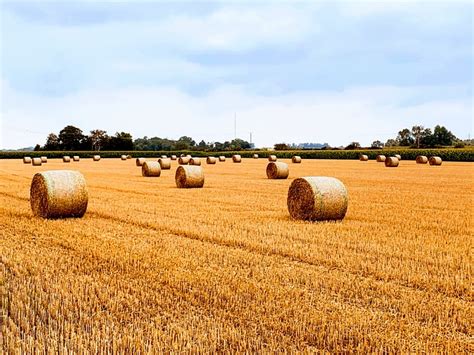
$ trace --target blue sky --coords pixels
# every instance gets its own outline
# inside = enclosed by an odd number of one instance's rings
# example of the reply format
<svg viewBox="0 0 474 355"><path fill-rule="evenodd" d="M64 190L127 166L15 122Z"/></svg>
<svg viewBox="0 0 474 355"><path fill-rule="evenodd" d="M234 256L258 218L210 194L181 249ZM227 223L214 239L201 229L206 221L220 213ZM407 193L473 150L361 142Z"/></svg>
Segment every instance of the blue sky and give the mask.
<svg viewBox="0 0 474 355"><path fill-rule="evenodd" d="M1 2L1 148L16 148L44 143L47 132L57 132L67 124L74 124L87 132L95 128L105 129L111 134L119 130L130 131L134 137L153 136L176 138L182 135L192 135L196 140L221 141L232 139L234 135L233 116L237 115L238 136L247 139L252 131L256 146L270 146L277 142L328 142L333 145L344 145L354 140L365 144L394 137L399 129L417 124L429 127L442 123L463 139L472 134L473 100L473 3L460 1L432 2L401 1L395 2L251 2L164 2L84 1L29 1Z"/></svg>

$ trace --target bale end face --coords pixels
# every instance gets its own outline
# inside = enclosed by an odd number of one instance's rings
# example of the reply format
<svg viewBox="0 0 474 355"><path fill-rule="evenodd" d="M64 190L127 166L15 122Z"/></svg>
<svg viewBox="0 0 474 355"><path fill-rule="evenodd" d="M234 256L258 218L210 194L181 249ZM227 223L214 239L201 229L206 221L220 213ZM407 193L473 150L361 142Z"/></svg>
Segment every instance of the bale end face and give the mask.
<svg viewBox="0 0 474 355"><path fill-rule="evenodd" d="M30 191L30 203L34 215L45 218L58 218L81 217L85 214L88 202L88 193L85 178L79 171L63 170L55 170L35 174L32 180Z"/></svg>
<svg viewBox="0 0 474 355"><path fill-rule="evenodd" d="M289 174L289 169L287 164L282 162L271 162L267 165L266 172L268 179L287 179Z"/></svg>
<svg viewBox="0 0 474 355"><path fill-rule="evenodd" d="M399 159L395 157L388 157L387 159L386 157L385 163L384 161L386 167L398 167L399 165Z"/></svg>
<svg viewBox="0 0 474 355"><path fill-rule="evenodd" d="M145 161L142 165L142 176L147 177L159 177L161 174L161 167L159 163L154 161Z"/></svg>
<svg viewBox="0 0 474 355"><path fill-rule="evenodd" d="M179 166L177 170L176 169L175 181L178 188L202 188L204 184L204 174L203 170L201 166L189 165L185 165L183 166Z"/></svg>
<svg viewBox="0 0 474 355"><path fill-rule="evenodd" d="M342 220L345 216L348 206L348 198L347 191L344 185L340 180L330 177L302 177L294 180L290 186L288 193L287 203L290 216L294 219L312 221L337 220Z"/></svg>

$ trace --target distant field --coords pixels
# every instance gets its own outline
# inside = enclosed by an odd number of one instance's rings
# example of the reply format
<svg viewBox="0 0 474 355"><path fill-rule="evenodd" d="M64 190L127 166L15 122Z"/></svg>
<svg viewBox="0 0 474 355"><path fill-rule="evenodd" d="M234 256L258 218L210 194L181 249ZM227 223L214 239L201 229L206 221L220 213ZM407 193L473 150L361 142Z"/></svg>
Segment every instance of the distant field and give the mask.
<svg viewBox="0 0 474 355"><path fill-rule="evenodd" d="M53 352L210 351L269 351L452 352L470 352L473 348L473 237L474 163L445 162L439 167L416 165L414 161L402 160L398 168L385 168L381 163L350 160L305 160L299 165L290 164L289 180L268 180L265 174L266 160L244 159L240 165L230 162L204 165L206 180L203 189L176 189L174 181L176 162L158 178L143 178L134 160L104 159L97 163L89 159L67 164L53 158L39 168L14 160L0 160L0 277L2 310L0 350L30 353L37 349ZM33 218L29 203L29 188L33 174L39 170L79 169L85 175L89 189L89 208L83 219L47 220ZM307 223L290 220L286 205L288 187L294 178L314 175L335 176L345 184L349 192L349 212L342 222Z"/></svg>

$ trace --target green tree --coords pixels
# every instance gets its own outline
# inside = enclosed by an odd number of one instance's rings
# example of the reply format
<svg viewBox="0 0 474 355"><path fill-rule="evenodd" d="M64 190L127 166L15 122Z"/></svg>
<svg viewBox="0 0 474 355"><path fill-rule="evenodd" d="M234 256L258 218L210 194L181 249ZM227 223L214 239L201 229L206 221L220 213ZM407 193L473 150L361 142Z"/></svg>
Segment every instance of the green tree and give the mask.
<svg viewBox="0 0 474 355"><path fill-rule="evenodd" d="M449 146L453 145L453 142L457 140L456 136L450 131L443 126L437 125L434 129L433 133L434 143L436 145Z"/></svg>
<svg viewBox="0 0 474 355"><path fill-rule="evenodd" d="M111 150L133 150L134 146L133 145L133 141L132 137L130 133L122 132L116 132L115 136L112 136L109 141L108 149Z"/></svg>
<svg viewBox="0 0 474 355"><path fill-rule="evenodd" d="M413 144L414 142L411 132L409 129L405 128L398 132L397 140L400 146L409 146Z"/></svg>
<svg viewBox="0 0 474 355"><path fill-rule="evenodd" d="M372 142L371 147L372 148L377 148L377 149L385 147L384 146L384 142L383 144L380 140L376 140Z"/></svg>
<svg viewBox="0 0 474 355"><path fill-rule="evenodd" d="M274 149L277 150L288 150L289 148L289 146L285 143L278 143L274 145Z"/></svg>
<svg viewBox="0 0 474 355"><path fill-rule="evenodd" d="M361 147L359 142L352 142L347 146L346 145L345 150L349 150L358 149Z"/></svg>
<svg viewBox="0 0 474 355"><path fill-rule="evenodd" d="M92 148L92 150L96 151L100 151L103 147L107 145L109 138L107 135L105 130L101 130L98 129L90 131L90 135L89 137L91 142Z"/></svg>
<svg viewBox="0 0 474 355"><path fill-rule="evenodd" d="M59 139L60 145L63 150L76 150L80 149L83 139L85 138L83 134L81 129L78 128L71 125L68 125L61 130L58 137Z"/></svg>
<svg viewBox="0 0 474 355"><path fill-rule="evenodd" d="M412 127L411 133L414 138L416 147L419 148L420 148L420 146L422 135L424 131L424 127L420 125L416 125Z"/></svg>
<svg viewBox="0 0 474 355"><path fill-rule="evenodd" d="M50 151L59 150L59 139L57 135L53 133L50 133L48 136L45 144L44 147L45 150Z"/></svg>

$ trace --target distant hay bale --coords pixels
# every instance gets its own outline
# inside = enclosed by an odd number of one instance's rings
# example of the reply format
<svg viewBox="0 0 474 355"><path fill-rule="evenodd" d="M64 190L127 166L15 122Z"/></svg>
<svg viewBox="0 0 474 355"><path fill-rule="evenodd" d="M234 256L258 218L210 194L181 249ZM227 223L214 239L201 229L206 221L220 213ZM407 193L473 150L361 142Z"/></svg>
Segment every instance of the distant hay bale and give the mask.
<svg viewBox="0 0 474 355"><path fill-rule="evenodd" d="M268 178L271 179L287 179L289 174L289 168L287 164L282 162L269 162L266 169L266 173Z"/></svg>
<svg viewBox="0 0 474 355"><path fill-rule="evenodd" d="M171 160L177 160L177 156L175 155L171 155Z"/></svg>
<svg viewBox="0 0 474 355"><path fill-rule="evenodd" d="M46 156L41 156L40 159L41 159L41 163L47 163L48 160Z"/></svg>
<svg viewBox="0 0 474 355"><path fill-rule="evenodd" d="M185 165L189 164L190 160L190 157L186 156L182 156L180 157L179 157L178 161L179 165Z"/></svg>
<svg viewBox="0 0 474 355"><path fill-rule="evenodd" d="M376 161L379 162L385 162L386 158L386 156L384 155L377 155L376 157Z"/></svg>
<svg viewBox="0 0 474 355"><path fill-rule="evenodd" d="M419 164L427 164L428 162L428 157L426 156L420 155L416 157L416 163Z"/></svg>
<svg viewBox="0 0 474 355"><path fill-rule="evenodd" d="M200 166L201 164L201 159L196 157L189 159L189 165L191 165Z"/></svg>
<svg viewBox="0 0 474 355"><path fill-rule="evenodd" d="M93 161L100 161L101 158L100 155L94 155L93 157Z"/></svg>
<svg viewBox="0 0 474 355"><path fill-rule="evenodd" d="M298 164L302 162L302 158L299 156L293 156L292 159L292 163L294 163Z"/></svg>
<svg viewBox="0 0 474 355"><path fill-rule="evenodd" d="M393 156L395 157L400 161L402 159L401 156L402 155L396 154Z"/></svg>
<svg viewBox="0 0 474 355"><path fill-rule="evenodd" d="M171 169L171 159L169 158L159 158L158 161L162 170L167 170Z"/></svg>
<svg viewBox="0 0 474 355"><path fill-rule="evenodd" d="M202 167L200 166L184 165L186 166L179 166L177 170L176 169L175 181L178 188L202 188L204 184L204 173Z"/></svg>
<svg viewBox="0 0 474 355"><path fill-rule="evenodd" d="M218 162L225 162L226 161L226 157L224 156L219 156L218 160L220 161Z"/></svg>
<svg viewBox="0 0 474 355"><path fill-rule="evenodd" d="M146 158L142 157L138 158L136 158L136 166L142 166L146 160Z"/></svg>
<svg viewBox="0 0 474 355"><path fill-rule="evenodd" d="M187 156L183 153L179 155L181 156L179 157L183 157Z"/></svg>
<svg viewBox="0 0 474 355"><path fill-rule="evenodd" d="M333 220L342 220L346 213L348 206L348 196L347 191L343 183L338 179L331 177L303 177L294 180L290 186L288 193L287 204L290 215L293 219L314 221Z"/></svg>
<svg viewBox="0 0 474 355"><path fill-rule="evenodd" d="M386 167L398 167L399 165L399 160L398 158L394 156L395 157L390 157L386 158L385 162L384 162Z"/></svg>
<svg viewBox="0 0 474 355"><path fill-rule="evenodd" d="M277 159L276 155L269 155L268 160L268 161L273 162L277 161Z"/></svg>
<svg viewBox="0 0 474 355"><path fill-rule="evenodd" d="M125 161L126 159L127 161L127 156L125 155L121 155L121 160Z"/></svg>
<svg viewBox="0 0 474 355"><path fill-rule="evenodd" d="M368 161L369 159L367 155L362 154L359 156L359 160L362 161Z"/></svg>
<svg viewBox="0 0 474 355"><path fill-rule="evenodd" d="M126 157L127 159L131 159L133 157L131 155L127 155Z"/></svg>
<svg viewBox="0 0 474 355"><path fill-rule="evenodd" d="M429 165L439 166L442 165L442 158L438 156L431 156L429 159Z"/></svg>
<svg viewBox="0 0 474 355"><path fill-rule="evenodd" d="M142 176L147 177L159 177L161 174L161 168L160 163L159 163L155 161L144 161L141 167L142 167Z"/></svg>
<svg viewBox="0 0 474 355"><path fill-rule="evenodd" d="M167 155L161 155L161 158L164 159L168 158Z"/></svg>
<svg viewBox="0 0 474 355"><path fill-rule="evenodd" d="M76 155L74 156L73 157L73 161L75 162L79 162L80 161L80 157Z"/></svg>
<svg viewBox="0 0 474 355"><path fill-rule="evenodd" d="M259 157L259 155L257 154L253 154L253 159L258 159Z"/></svg>
<svg viewBox="0 0 474 355"><path fill-rule="evenodd" d="M23 163L26 164L31 164L32 160L32 158L30 157L23 157Z"/></svg>
<svg viewBox="0 0 474 355"><path fill-rule="evenodd" d="M30 191L30 201L32 210L34 215L45 218L55 218L82 217L86 211L88 202L88 193L85 178L79 171L63 170L56 170L54 171L48 171L35 174L32 180Z"/></svg>
<svg viewBox="0 0 474 355"><path fill-rule="evenodd" d="M216 157L208 156L206 159L206 163L209 164L216 164L217 160L217 158Z"/></svg>
<svg viewBox="0 0 474 355"><path fill-rule="evenodd" d="M39 157L34 157L31 162L32 162L32 165L35 166L41 166L42 164L42 159Z"/></svg>
<svg viewBox="0 0 474 355"><path fill-rule="evenodd" d="M72 160L71 159L70 156L63 156L63 162L68 163Z"/></svg>
<svg viewBox="0 0 474 355"><path fill-rule="evenodd" d="M232 161L235 163L241 163L241 155L233 155L232 157Z"/></svg>

